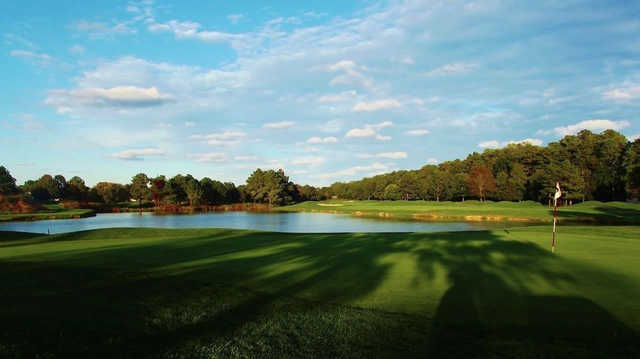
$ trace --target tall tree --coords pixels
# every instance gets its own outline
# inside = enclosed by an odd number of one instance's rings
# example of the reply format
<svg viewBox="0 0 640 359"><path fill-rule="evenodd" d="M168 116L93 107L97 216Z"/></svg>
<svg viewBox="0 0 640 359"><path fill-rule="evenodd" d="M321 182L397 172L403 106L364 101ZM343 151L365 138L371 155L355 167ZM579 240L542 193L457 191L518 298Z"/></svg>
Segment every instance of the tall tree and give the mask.
<svg viewBox="0 0 640 359"><path fill-rule="evenodd" d="M128 201L130 196L123 185L117 183L105 182L98 182L94 188L99 197L101 198L104 203L112 205L121 202Z"/></svg>
<svg viewBox="0 0 640 359"><path fill-rule="evenodd" d="M633 199L640 199L640 137L633 142L630 143L626 152L625 160L624 164L626 172L625 181L626 185L625 187L629 197Z"/></svg>
<svg viewBox="0 0 640 359"><path fill-rule="evenodd" d="M73 176L67 184L67 190L68 194L67 194L69 198L80 201L82 200L86 200L88 191L89 190L85 184L84 180L78 176Z"/></svg>
<svg viewBox="0 0 640 359"><path fill-rule="evenodd" d="M55 177L54 175L54 180L56 187L56 192L54 196L57 198L63 199L66 198L67 194L67 182L64 176L60 175L56 175Z"/></svg>
<svg viewBox="0 0 640 359"><path fill-rule="evenodd" d="M155 206L157 207L164 203L164 198L166 194L166 178L164 175L160 175L151 179L151 188L150 188Z"/></svg>
<svg viewBox="0 0 640 359"><path fill-rule="evenodd" d="M139 173L132 177L131 184L129 191L132 198L138 201L139 208L143 207L142 206L142 200L148 199L151 193L149 186L150 181L147 175L143 173Z"/></svg>
<svg viewBox="0 0 640 359"><path fill-rule="evenodd" d="M198 181L194 178L189 178L186 182L184 187L187 197L189 201L189 205L192 207L200 201L203 195L203 189Z"/></svg>
<svg viewBox="0 0 640 359"><path fill-rule="evenodd" d="M487 194L497 189L494 177L488 168L484 166L476 166L471 169L469 176L469 188L472 194L478 197L481 201L485 201Z"/></svg>
<svg viewBox="0 0 640 359"><path fill-rule="evenodd" d="M0 166L0 198L3 195L7 195L14 194L18 192L18 188L16 186L16 180L4 166Z"/></svg>
<svg viewBox="0 0 640 359"><path fill-rule="evenodd" d="M389 200L398 200L402 199L403 193L401 189L397 184L393 183L391 183L385 188L384 195L384 199Z"/></svg>

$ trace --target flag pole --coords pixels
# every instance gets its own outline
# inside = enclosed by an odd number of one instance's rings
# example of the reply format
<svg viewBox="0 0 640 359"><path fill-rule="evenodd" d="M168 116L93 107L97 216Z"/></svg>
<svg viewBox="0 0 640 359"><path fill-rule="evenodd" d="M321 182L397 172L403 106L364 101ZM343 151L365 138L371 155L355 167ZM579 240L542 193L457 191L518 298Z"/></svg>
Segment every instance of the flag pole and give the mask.
<svg viewBox="0 0 640 359"><path fill-rule="evenodd" d="M554 201L553 222L552 243L552 253L555 253L556 245L556 238L557 216L557 200L561 197L562 193L560 187L559 182L556 182L556 191L554 195Z"/></svg>

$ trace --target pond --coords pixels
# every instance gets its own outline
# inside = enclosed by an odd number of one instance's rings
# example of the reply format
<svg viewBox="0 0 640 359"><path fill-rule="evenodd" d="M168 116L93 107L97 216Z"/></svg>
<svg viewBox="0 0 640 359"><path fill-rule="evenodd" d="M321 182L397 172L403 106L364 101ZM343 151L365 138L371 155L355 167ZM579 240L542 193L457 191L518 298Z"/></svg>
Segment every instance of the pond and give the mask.
<svg viewBox="0 0 640 359"><path fill-rule="evenodd" d="M363 218L349 215L318 213L261 213L235 211L237 212L215 212L187 215L156 215L152 213L126 213L98 214L94 217L62 220L48 220L28 222L10 222L0 223L0 230L9 231L19 231L43 233L62 233L93 229L121 227L185 228L220 228L243 229L298 233L382 232L432 232L482 230L492 227L496 224L456 222L426 222Z"/></svg>

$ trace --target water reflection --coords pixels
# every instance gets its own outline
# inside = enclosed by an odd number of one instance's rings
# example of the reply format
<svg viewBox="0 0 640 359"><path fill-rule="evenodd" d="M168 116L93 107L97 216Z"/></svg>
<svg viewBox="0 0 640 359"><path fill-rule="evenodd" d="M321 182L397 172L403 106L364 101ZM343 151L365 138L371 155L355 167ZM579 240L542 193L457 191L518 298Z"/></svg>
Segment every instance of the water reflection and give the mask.
<svg viewBox="0 0 640 359"><path fill-rule="evenodd" d="M62 220L50 220L30 222L12 222L0 223L0 230L45 233L61 233L103 228L126 227L181 228L222 228L245 229L297 233L378 232L431 232L481 230L496 226L496 224L484 223L403 221L365 218L346 215L319 213L262 213L242 212L213 212L190 215L154 215L150 213L124 213L102 214L90 218Z"/></svg>

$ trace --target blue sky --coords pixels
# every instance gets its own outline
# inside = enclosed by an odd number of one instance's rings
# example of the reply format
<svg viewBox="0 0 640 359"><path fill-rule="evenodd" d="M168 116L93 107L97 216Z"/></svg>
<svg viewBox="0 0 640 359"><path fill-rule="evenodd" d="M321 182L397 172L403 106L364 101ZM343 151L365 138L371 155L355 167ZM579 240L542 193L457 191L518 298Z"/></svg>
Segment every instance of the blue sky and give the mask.
<svg viewBox="0 0 640 359"><path fill-rule="evenodd" d="M139 171L150 175L186 173L242 183L254 168L284 168L295 182L319 185L464 157L469 153L523 141L541 145L586 128L596 132L612 127L632 139L640 134L640 3L631 1L380 1L324 1L267 2L139 1L86 2L70 1L29 1L0 3L0 164L7 166L20 183L46 173L82 176L89 185L101 180L126 182Z"/></svg>

